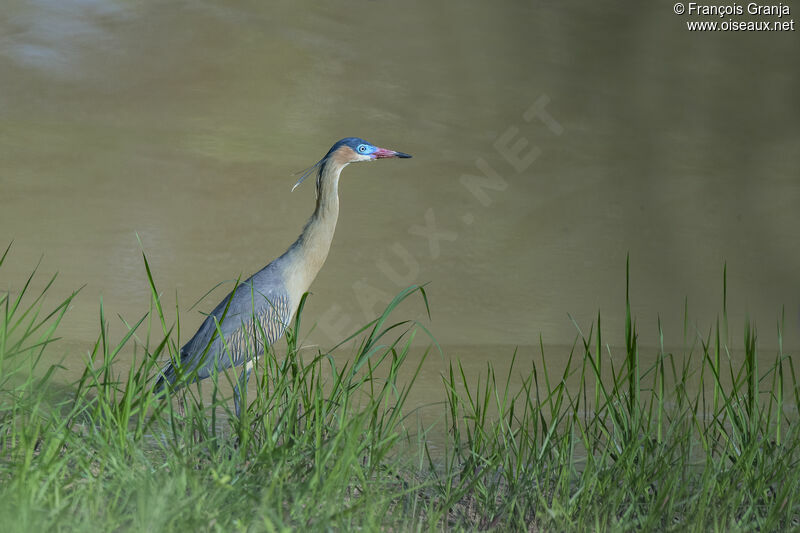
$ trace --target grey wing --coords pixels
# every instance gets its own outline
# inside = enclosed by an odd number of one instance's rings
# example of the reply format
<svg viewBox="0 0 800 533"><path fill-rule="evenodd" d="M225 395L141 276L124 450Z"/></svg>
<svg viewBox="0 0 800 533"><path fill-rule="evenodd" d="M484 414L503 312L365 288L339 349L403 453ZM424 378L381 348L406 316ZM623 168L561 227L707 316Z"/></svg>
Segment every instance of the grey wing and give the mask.
<svg viewBox="0 0 800 533"><path fill-rule="evenodd" d="M228 323L234 328L229 331L223 330L223 337L225 341L225 351L229 353L231 365L223 363L224 367L240 365L262 354L266 347L278 340L284 333L291 319L290 312L289 299L286 294L277 294L273 293L269 295L254 295L248 311L236 316L240 317Z"/></svg>
<svg viewBox="0 0 800 533"><path fill-rule="evenodd" d="M285 291L269 289L264 292L259 291L252 277L224 299L205 320L193 338L185 344L181 351L181 362L185 371L197 369L197 377L202 378L210 376L214 370L219 371L232 366L236 366L262 354L266 345L272 344L282 336L291 319L291 311L289 298Z"/></svg>

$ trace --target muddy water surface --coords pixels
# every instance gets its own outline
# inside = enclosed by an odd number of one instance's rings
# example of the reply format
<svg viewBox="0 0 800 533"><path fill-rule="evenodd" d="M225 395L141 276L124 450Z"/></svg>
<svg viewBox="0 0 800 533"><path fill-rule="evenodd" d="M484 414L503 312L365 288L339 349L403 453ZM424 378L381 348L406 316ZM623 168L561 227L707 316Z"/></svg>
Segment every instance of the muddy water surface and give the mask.
<svg viewBox="0 0 800 533"><path fill-rule="evenodd" d="M61 330L68 369L97 336L100 297L117 336L122 330L117 314L132 322L148 310L149 294L138 235L172 321L177 295L184 341L229 286L220 288L189 310L215 284L256 271L290 245L313 209L314 191L307 185L291 193L295 172L316 162L339 137L357 135L415 158L349 166L342 175L340 220L332 250L307 306L308 344L329 347L374 316L401 287L426 281L433 319L428 322L419 299L399 309L398 317L424 320L446 353L423 373L420 398L439 397L441 368L454 357L479 370L489 361L502 365L519 345L521 355L533 358L540 340L547 346L571 345L579 327L587 332L600 310L607 342L617 346L623 339L626 253L631 257L631 295L643 346L658 346L657 321L661 319L668 345L681 346L686 336L706 335L722 307L722 266L728 265L728 306L732 344L740 344L745 316L758 321L762 351L770 361L777 346L776 322L785 307L784 348L800 347L800 113L797 33L690 33L669 6L573 2L460 3L457 9L426 2L361 2L319 5L290 2L138 2L86 0L9 1L0 15L0 246L15 241L0 281L2 288L18 289L43 254L41 281L58 270L52 303L83 286ZM553 349L555 366L565 351Z"/></svg>

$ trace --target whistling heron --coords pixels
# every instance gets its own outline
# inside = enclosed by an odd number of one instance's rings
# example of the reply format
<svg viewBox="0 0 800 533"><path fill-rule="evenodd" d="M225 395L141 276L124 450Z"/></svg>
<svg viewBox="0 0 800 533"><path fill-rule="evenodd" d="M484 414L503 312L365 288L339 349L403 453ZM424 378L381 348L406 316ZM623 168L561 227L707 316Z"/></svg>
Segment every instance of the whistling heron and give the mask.
<svg viewBox="0 0 800 533"><path fill-rule="evenodd" d="M341 170L350 163L387 158L411 158L408 154L378 147L360 138L350 137L336 142L322 159L302 174L292 190L316 170L316 207L301 234L285 253L243 282L224 298L206 318L196 333L180 350L180 362L168 362L161 370L155 389L159 392L168 382L171 386L181 375L188 375L190 380L207 378L213 373L242 364L246 365L234 389L235 412L240 416L241 390L246 384L256 358L265 352L265 344L270 345L281 337L298 308L303 294L307 291L323 264L329 252L339 212L338 186Z"/></svg>

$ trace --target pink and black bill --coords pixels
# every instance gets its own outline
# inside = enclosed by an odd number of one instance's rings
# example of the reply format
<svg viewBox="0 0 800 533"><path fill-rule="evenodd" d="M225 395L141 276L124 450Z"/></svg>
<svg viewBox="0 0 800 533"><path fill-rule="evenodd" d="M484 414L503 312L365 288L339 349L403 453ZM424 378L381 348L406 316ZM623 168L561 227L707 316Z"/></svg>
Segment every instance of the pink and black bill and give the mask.
<svg viewBox="0 0 800 533"><path fill-rule="evenodd" d="M370 155L373 155L375 159L386 158L394 158L392 157L401 158L409 158L413 157L409 154L377 147L375 147L375 151Z"/></svg>

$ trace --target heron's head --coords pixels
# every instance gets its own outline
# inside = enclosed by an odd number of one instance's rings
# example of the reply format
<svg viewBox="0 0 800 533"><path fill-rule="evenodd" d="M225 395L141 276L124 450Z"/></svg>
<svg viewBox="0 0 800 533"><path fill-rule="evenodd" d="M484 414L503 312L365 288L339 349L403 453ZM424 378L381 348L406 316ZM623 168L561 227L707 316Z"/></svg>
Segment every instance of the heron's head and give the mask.
<svg viewBox="0 0 800 533"><path fill-rule="evenodd" d="M318 174L318 182L325 167L332 164L341 168L351 163L363 161L369 161L386 158L411 158L412 156L405 153L387 149L376 146L363 139L355 137L349 137L340 140L334 144L326 155L318 162L313 166L306 170L294 186L292 190L298 187L305 178L314 171L317 170Z"/></svg>
<svg viewBox="0 0 800 533"><path fill-rule="evenodd" d="M353 137L349 137L341 140L334 144L326 156L326 159L331 158L337 162L344 165L355 162L364 161L371 161L376 159L389 158L409 158L412 156L405 153L378 147L361 138Z"/></svg>

